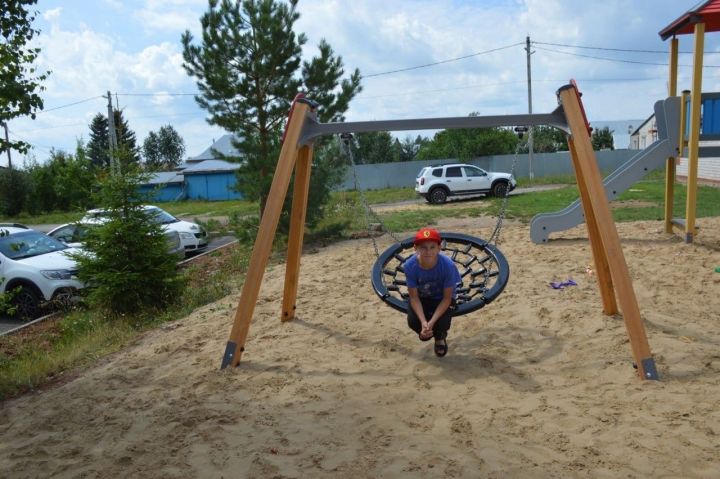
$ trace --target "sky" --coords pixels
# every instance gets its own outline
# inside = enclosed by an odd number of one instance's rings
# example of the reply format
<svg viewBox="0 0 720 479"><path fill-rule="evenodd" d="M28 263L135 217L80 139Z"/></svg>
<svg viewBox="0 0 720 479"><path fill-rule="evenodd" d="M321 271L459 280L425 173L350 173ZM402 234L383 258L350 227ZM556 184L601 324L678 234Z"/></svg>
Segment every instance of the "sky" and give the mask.
<svg viewBox="0 0 720 479"><path fill-rule="evenodd" d="M466 116L473 112L483 115L523 114L528 112L526 36L531 40L532 111L547 114L557 107L556 90L571 79L577 80L588 117L595 126L632 124L651 116L654 102L667 96L669 40L664 43L657 33L696 4L698 0L612 0L580 2L573 0L299 0L296 32L304 32L308 39L302 54L307 59L318 54L317 45L324 38L342 58L347 71L358 68L363 76L363 91L353 99L345 121L382 120ZM208 7L207 0L38 0L35 27L41 31L33 43L42 49L36 63L39 71L51 70L42 93L44 108L33 121L28 117L9 121L9 138L25 140L34 146L28 155L37 162L45 162L52 149L73 152L79 139L88 142L91 119L98 113L107 114L108 90L141 144L149 132L171 124L185 140L186 156L196 156L227 132L206 122L206 113L195 103L196 83L183 69L181 35L188 29L196 39L200 37L200 18ZM720 32L706 35L703 91L718 91L720 86ZM693 35L680 36L679 90L691 88ZM24 157L13 151L12 164L22 163ZM1 155L0 165L7 166L7 155ZM396 132L403 139L408 133Z"/></svg>

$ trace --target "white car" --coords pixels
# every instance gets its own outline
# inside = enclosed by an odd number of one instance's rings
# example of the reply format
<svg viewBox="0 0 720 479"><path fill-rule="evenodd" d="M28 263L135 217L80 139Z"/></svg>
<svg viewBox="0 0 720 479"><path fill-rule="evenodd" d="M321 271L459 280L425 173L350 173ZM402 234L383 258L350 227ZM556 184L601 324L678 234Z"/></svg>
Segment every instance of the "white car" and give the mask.
<svg viewBox="0 0 720 479"><path fill-rule="evenodd" d="M511 191L516 187L517 183L514 177L508 173L486 171L476 166L459 163L423 167L416 178L415 191L429 202L435 204L444 203L450 196L473 195L483 194L499 197L504 197L507 191Z"/></svg>
<svg viewBox="0 0 720 479"><path fill-rule="evenodd" d="M80 248L84 246L84 241L88 231L88 228L97 223L86 223L79 222L61 225L48 232L48 236L52 237L71 247ZM185 250L180 239L180 235L177 231L165 229L164 233L167 240L168 248L168 252L179 259L185 259Z"/></svg>
<svg viewBox="0 0 720 479"><path fill-rule="evenodd" d="M164 230L172 230L178 233L186 255L205 250L208 245L208 238L207 234L203 228L197 224L178 219L169 213L156 206L148 205L142 206L150 215L154 220L161 224ZM87 212L85 216L80 220L80 223L93 224L104 222L107 218L107 212L102 209L95 209Z"/></svg>
<svg viewBox="0 0 720 479"><path fill-rule="evenodd" d="M69 247L61 242L42 233L17 224L0 224L0 292L12 294L11 304L16 307L15 316L24 319L33 319L40 315L43 304L53 301L66 303L74 299L83 285L77 278L77 263L67 255L77 250Z"/></svg>

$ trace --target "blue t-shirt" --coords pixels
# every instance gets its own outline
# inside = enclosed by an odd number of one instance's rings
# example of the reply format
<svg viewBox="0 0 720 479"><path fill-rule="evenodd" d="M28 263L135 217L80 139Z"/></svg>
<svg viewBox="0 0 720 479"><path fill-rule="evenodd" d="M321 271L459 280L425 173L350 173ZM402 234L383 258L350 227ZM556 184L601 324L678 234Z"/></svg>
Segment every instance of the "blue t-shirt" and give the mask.
<svg viewBox="0 0 720 479"><path fill-rule="evenodd" d="M439 254L437 263L432 269L422 269L415 254L404 263L404 269L408 288L417 288L419 297L440 300L443 296L443 289L453 287L453 297L455 294L454 288L462 280L457 268L452 260L444 254Z"/></svg>

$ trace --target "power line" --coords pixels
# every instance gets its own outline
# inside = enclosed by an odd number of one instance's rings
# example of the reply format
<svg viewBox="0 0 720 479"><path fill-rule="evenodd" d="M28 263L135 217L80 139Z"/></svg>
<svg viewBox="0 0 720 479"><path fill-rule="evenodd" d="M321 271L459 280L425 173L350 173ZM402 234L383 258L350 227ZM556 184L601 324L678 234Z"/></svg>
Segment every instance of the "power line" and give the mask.
<svg viewBox="0 0 720 479"><path fill-rule="evenodd" d="M48 146L35 144L20 136L14 132L12 130L8 129L9 133L10 133L15 137L20 140L26 143L31 145L34 148L40 148L45 149L49 151L51 151L55 148Z"/></svg>
<svg viewBox="0 0 720 479"><path fill-rule="evenodd" d="M669 63L643 62L645 61L627 60L594 56L557 50L535 46L539 50L548 51L553 53L557 53L566 55L599 60L623 63L636 64L667 67ZM704 65L703 68L720 68L718 65ZM691 65L678 65L684 67L691 67Z"/></svg>
<svg viewBox="0 0 720 479"><path fill-rule="evenodd" d="M183 93L161 92L156 92L154 93L116 93L116 95L121 96L195 96L199 93Z"/></svg>
<svg viewBox="0 0 720 479"><path fill-rule="evenodd" d="M563 47L583 49L606 51L611 51L633 53L647 53L668 54L668 51L662 50L651 50L631 49L627 49L604 47L588 46L554 43L533 41L532 43L536 45L545 45ZM716 54L720 53L716 51L705 51L704 54ZM692 54L692 51L685 51L677 53L688 54Z"/></svg>
<svg viewBox="0 0 720 479"><path fill-rule="evenodd" d="M91 101L96 99L103 98L105 98L101 95L100 95L71 103L55 107L49 109L45 109L38 112L38 114L65 108L73 106Z"/></svg>
<svg viewBox="0 0 720 479"><path fill-rule="evenodd" d="M363 79L375 77L418 69L429 67L461 60L506 49L524 44L524 42L519 42L517 43L493 49L475 53L459 57L426 64L389 71L362 76Z"/></svg>
<svg viewBox="0 0 720 479"><path fill-rule="evenodd" d="M454 87L426 90L418 90L408 91L401 93L381 95L366 96L361 93L358 95L357 100L365 100L383 98L389 98L412 95L421 94L481 88L503 86L514 84L525 84L527 80L511 80L513 81L490 83L485 83ZM590 79L576 79L577 82L587 83L596 82L605 82L609 83L620 82L629 82L658 81L659 77L646 77L644 78L612 78ZM533 79L533 83L566 83L568 79Z"/></svg>

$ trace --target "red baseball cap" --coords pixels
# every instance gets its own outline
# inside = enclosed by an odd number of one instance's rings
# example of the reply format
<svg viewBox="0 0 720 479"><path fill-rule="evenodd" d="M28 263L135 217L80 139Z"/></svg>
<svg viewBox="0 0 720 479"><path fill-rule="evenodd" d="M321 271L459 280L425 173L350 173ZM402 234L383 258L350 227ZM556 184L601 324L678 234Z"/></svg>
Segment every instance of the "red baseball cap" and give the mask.
<svg viewBox="0 0 720 479"><path fill-rule="evenodd" d="M421 228L415 235L414 239L413 244L416 245L424 241L435 241L438 245L441 244L441 238L440 233L436 230L432 228Z"/></svg>

